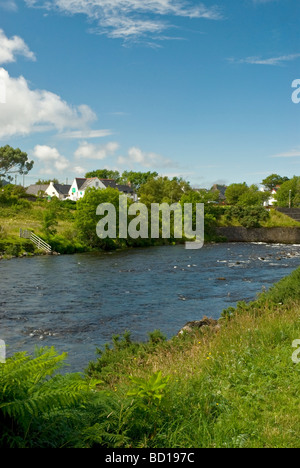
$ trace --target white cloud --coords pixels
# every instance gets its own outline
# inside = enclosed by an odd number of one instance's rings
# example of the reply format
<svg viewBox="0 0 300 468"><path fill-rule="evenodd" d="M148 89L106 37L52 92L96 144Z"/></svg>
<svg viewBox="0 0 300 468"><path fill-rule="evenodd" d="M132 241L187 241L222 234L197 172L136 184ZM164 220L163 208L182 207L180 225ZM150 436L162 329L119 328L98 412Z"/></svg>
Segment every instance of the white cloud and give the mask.
<svg viewBox="0 0 300 468"><path fill-rule="evenodd" d="M0 138L5 138L17 135L28 135L35 132L49 131L54 130L61 132L68 130L86 129L89 123L96 120L96 116L89 106L83 105L75 107L68 104L59 96L46 90L31 90L27 82L24 77L12 78L5 69L0 68L0 81L5 88L6 104L1 105L0 122Z"/></svg>
<svg viewBox="0 0 300 468"><path fill-rule="evenodd" d="M84 159L101 160L105 159L109 156L113 156L119 148L119 144L115 142L110 142L105 145L94 145L85 141L80 144L79 148L75 151L75 158L78 159L82 158Z"/></svg>
<svg viewBox="0 0 300 468"><path fill-rule="evenodd" d="M36 159L40 162L44 164L43 173L52 174L56 172L62 172L70 167L70 163L65 157L61 155L57 149L44 145L38 145L34 147L33 155L34 159Z"/></svg>
<svg viewBox="0 0 300 468"><path fill-rule="evenodd" d="M293 149L293 150L281 153L272 156L270 157L277 158L287 158L300 157L300 149Z"/></svg>
<svg viewBox="0 0 300 468"><path fill-rule="evenodd" d="M87 170L84 168L80 166L75 166L73 169L74 173L79 176L82 176L87 173Z"/></svg>
<svg viewBox="0 0 300 468"><path fill-rule="evenodd" d="M156 35L172 26L168 21L163 19L168 16L191 18L202 18L216 20L221 18L220 10L216 7L207 7L202 3L196 4L189 0L78 0L25 0L28 6L33 7L41 7L49 10L53 9L66 14L85 14L90 20L94 20L98 25L97 32L115 38L121 38L125 40L138 38L149 35Z"/></svg>
<svg viewBox="0 0 300 468"><path fill-rule="evenodd" d="M20 55L25 57L28 59L35 61L36 59L35 54L31 51L22 38L15 36L9 39L7 37L2 29L0 29L0 64L15 62L16 58L16 55Z"/></svg>
<svg viewBox="0 0 300 468"><path fill-rule="evenodd" d="M100 138L112 135L113 131L106 129L101 129L97 130L80 130L76 131L68 132L61 134L61 137L69 139L87 139Z"/></svg>
<svg viewBox="0 0 300 468"><path fill-rule="evenodd" d="M118 159L118 163L124 165L132 164L135 165L139 165L148 168L159 168L174 167L174 163L169 159L155 153L151 152L143 152L140 148L136 147L131 147L128 151L128 156L125 157L121 155Z"/></svg>
<svg viewBox="0 0 300 468"><path fill-rule="evenodd" d="M300 53L296 54L292 54L269 58L253 57L248 57L244 59L235 59L231 58L227 60L232 63L249 64L259 65L280 66L284 64L284 63L292 61L297 59L300 57Z"/></svg>

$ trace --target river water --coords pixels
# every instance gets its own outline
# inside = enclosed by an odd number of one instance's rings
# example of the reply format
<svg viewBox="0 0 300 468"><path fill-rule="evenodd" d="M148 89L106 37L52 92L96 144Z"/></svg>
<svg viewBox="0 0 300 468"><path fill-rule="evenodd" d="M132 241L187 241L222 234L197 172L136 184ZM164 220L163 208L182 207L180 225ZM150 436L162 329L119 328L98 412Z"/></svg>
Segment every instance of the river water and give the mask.
<svg viewBox="0 0 300 468"><path fill-rule="evenodd" d="M112 334L121 334L128 329L135 340L146 340L148 332L159 329L169 338L177 333L190 320L200 320L204 315L218 319L223 309L235 305L239 300L252 301L260 291L288 274L300 265L300 246L242 244L206 244L202 250L185 250L184 246L153 247L120 252L63 256L47 256L0 261L0 338L6 342L8 356L18 351L34 352L35 346L55 346L59 352L69 352L68 362L70 371L82 371L95 356L95 349L111 341Z"/></svg>

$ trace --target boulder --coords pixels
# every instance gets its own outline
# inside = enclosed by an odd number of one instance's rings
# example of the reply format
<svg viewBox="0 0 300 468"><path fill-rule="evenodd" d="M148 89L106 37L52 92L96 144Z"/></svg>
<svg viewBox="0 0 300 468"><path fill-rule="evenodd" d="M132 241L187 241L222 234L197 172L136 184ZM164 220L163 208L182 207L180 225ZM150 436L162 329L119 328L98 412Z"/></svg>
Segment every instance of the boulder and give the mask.
<svg viewBox="0 0 300 468"><path fill-rule="evenodd" d="M212 328L216 331L220 329L220 326L218 321L211 318L205 317L203 319L199 321L195 321L187 322L184 326L178 333L178 335L182 335L184 332L191 333L200 329L206 328L208 327Z"/></svg>

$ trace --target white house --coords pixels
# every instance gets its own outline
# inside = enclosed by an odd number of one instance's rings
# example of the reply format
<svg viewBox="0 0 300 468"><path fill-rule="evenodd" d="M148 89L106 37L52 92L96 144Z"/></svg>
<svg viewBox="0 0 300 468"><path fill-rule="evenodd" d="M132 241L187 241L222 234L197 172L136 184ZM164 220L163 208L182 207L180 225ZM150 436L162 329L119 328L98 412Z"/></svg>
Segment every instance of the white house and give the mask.
<svg viewBox="0 0 300 468"><path fill-rule="evenodd" d="M69 192L71 185L56 184L52 182L48 183L50 184L39 184L31 185L27 188L26 193L30 195L47 197L46 196L59 198L61 200L65 200L68 198Z"/></svg>
<svg viewBox="0 0 300 468"><path fill-rule="evenodd" d="M271 195L270 196L268 200L264 202L264 206L266 207L270 206L274 206L275 205L277 201L275 197L276 194L280 187L279 186L270 191L269 190L265 190L265 189L263 186L260 190L263 192L267 192Z"/></svg>
<svg viewBox="0 0 300 468"><path fill-rule="evenodd" d="M46 194L52 198L52 197L56 197L60 199L60 200L64 200L68 198L70 187L72 186L68 185L60 184L56 184L52 182L51 181L48 187L45 192L45 194Z"/></svg>
<svg viewBox="0 0 300 468"><path fill-rule="evenodd" d="M117 185L114 179L110 179L88 178L75 178L69 190L68 198L73 201L77 201L84 197L85 193L88 188L105 189L108 187L111 187L117 189L122 193L133 199L135 201L138 199L132 188L126 185Z"/></svg>
<svg viewBox="0 0 300 468"><path fill-rule="evenodd" d="M84 197L85 192L88 188L105 189L109 186L116 188L116 183L112 180L101 180L98 178L75 178L69 190L69 199L76 201Z"/></svg>

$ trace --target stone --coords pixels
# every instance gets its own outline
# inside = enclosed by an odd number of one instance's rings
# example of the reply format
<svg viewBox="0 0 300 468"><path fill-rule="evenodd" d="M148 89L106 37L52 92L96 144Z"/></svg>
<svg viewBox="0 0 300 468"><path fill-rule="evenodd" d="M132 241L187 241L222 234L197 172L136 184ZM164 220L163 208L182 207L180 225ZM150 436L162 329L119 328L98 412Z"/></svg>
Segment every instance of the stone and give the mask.
<svg viewBox="0 0 300 468"><path fill-rule="evenodd" d="M203 319L199 321L195 321L187 322L184 326L178 333L177 335L181 335L185 332L191 333L197 330L204 328L210 327L214 329L216 331L220 329L220 326L218 321L211 318L205 317Z"/></svg>

